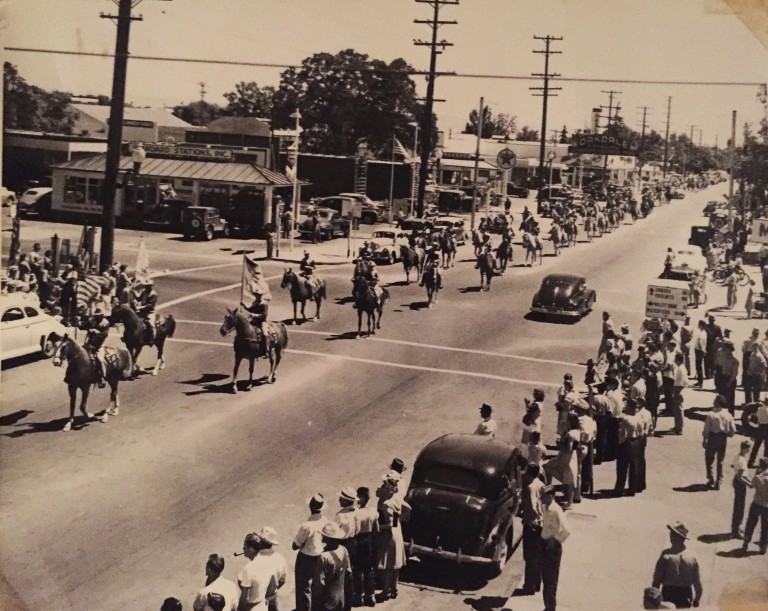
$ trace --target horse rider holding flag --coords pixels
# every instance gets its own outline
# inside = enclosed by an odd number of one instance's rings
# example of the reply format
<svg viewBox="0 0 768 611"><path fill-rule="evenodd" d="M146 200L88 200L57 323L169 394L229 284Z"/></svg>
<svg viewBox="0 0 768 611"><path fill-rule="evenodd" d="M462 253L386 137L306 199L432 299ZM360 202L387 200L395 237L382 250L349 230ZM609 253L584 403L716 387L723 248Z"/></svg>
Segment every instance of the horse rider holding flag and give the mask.
<svg viewBox="0 0 768 611"><path fill-rule="evenodd" d="M154 320L158 296L154 289L154 279L148 278L140 283L141 289L134 306L136 312L144 323L148 341L148 345L152 345L156 336L155 329L156 321Z"/></svg>
<svg viewBox="0 0 768 611"><path fill-rule="evenodd" d="M252 313L251 324L261 331L263 345L265 352L267 348L268 330L266 323L268 315L268 309L272 296L263 273L259 264L250 260L245 254L244 259L240 304L247 312ZM251 299L251 305L247 306L245 302L246 298Z"/></svg>
<svg viewBox="0 0 768 611"><path fill-rule="evenodd" d="M105 388L106 365L104 344L108 336L110 327L109 323L105 316L104 310L99 306L94 309L92 316L85 324L82 328L87 331L86 339L84 346L90 355L94 357L97 364L96 370L98 377L97 383L99 388Z"/></svg>

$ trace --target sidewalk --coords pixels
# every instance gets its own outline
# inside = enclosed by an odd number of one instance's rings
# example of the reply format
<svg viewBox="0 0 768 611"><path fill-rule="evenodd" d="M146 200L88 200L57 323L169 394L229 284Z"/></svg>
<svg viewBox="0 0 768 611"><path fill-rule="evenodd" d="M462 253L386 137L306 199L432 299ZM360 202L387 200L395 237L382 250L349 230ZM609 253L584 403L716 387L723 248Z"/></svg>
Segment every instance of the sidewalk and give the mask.
<svg viewBox="0 0 768 611"><path fill-rule="evenodd" d="M649 439L647 451L647 490L636 497L600 498L600 492L612 489L615 478L615 462L595 467L594 484L597 499L585 499L566 514L571 524L572 534L564 544L558 592L558 610L605 610L642 609L643 589L650 586L655 563L659 554L669 544L666 524L682 520L692 533L688 547L699 561L704 592L700 608L747 611L768 608L768 556L758 555L754 544L747 556L741 552L741 541L730 538L730 518L733 497L730 466L744 437L741 433L729 440L724 469L724 484L719 491L707 491L701 432L704 418L714 399L713 383L707 380L703 389L688 388L684 393L686 420L683 437L663 435L672 425L672 418L659 418L660 435ZM740 343L756 326L764 332L767 321L747 320L743 307L745 294L741 286L737 309L724 311L725 288L710 284L708 309L689 310L693 324L711 312L721 327L731 329L740 360ZM540 593L532 596L511 596L502 608L508 611L540 611L544 605ZM737 406L743 402L743 392L737 391ZM736 409L737 424L741 412Z"/></svg>

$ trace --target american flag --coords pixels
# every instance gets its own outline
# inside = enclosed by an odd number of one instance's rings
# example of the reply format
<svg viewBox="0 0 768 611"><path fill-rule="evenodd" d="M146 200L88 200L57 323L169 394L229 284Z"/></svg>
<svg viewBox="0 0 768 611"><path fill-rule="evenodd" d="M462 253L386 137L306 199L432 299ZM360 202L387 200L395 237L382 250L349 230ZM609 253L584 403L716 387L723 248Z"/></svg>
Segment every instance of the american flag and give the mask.
<svg viewBox="0 0 768 611"><path fill-rule="evenodd" d="M100 276L94 274L92 275L85 275L78 280L77 299L78 307L87 307L92 298L100 296L100 292L103 285Z"/></svg>
<svg viewBox="0 0 768 611"><path fill-rule="evenodd" d="M396 137L393 138L394 144L394 152L409 161L411 160L411 154L402 144Z"/></svg>

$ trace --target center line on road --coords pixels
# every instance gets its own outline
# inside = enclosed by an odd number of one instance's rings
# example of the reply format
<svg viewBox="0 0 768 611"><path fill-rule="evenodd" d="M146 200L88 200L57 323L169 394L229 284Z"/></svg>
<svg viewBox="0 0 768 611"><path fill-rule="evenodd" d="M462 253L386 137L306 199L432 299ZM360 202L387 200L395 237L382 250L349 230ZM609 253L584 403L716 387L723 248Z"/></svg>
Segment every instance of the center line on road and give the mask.
<svg viewBox="0 0 768 611"><path fill-rule="evenodd" d="M439 350L496 357L506 358L514 360L518 360L571 367L580 367L585 368L585 366L577 363L502 353L482 350L468 349L456 347L430 344L401 340L376 337L368 337L365 341L381 342L427 349ZM342 334L337 333L309 330L292 329L290 325L286 325L287 330L291 333L316 335L325 336L337 336ZM220 326L221 323L206 321L182 319L177 319L176 323L208 325L213 326Z"/></svg>
<svg viewBox="0 0 768 611"><path fill-rule="evenodd" d="M182 303L208 295L233 289L241 286L241 282L237 282L232 284L191 294L169 301L157 306L155 310L161 310ZM264 278L267 280L274 280L282 277L282 274Z"/></svg>
<svg viewBox="0 0 768 611"><path fill-rule="evenodd" d="M404 369L463 376L536 386L545 386L559 389L560 384L541 381L529 380L508 377L491 374L414 365L343 355L293 349L286 349L285 352L289 353L362 363ZM204 340L197 340L170 338L166 341L182 343L227 347L232 349L232 344L228 342L219 342Z"/></svg>

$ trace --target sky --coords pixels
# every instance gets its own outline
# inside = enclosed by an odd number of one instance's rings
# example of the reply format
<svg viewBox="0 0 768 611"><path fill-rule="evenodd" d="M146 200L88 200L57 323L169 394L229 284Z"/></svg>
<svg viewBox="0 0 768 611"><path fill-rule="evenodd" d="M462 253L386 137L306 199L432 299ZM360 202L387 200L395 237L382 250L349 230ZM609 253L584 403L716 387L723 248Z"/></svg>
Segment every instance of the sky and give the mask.
<svg viewBox="0 0 768 611"><path fill-rule="evenodd" d="M563 52L551 58L551 69L565 77L639 80L768 82L768 52L723 0L462 0L458 6L445 6L440 18L459 22L441 27L438 38L454 43L438 57L438 70L462 73L527 76L543 70L543 55L532 53L544 45L532 36L563 36L552 48ZM386 61L401 57L420 70L428 68L429 49L412 45L415 39L428 40L430 29L412 20L430 18L431 6L407 0L145 0L133 11L144 18L132 24L130 51L136 55L233 60L296 65L314 53L352 49ZM648 127L664 133L668 96L672 96L670 132L689 134L694 124L694 140L707 145L726 145L734 109L738 114L738 143L744 122L758 122L762 114L755 86L683 86L613 83L560 82L562 89L549 105L549 128L586 128L592 107L608 104L607 90L616 90L626 124L639 130L642 106L648 106ZM112 0L0 0L3 26L0 35L1 46L113 53L116 27L98 14L118 10ZM129 62L126 99L137 105L159 107L199 100L200 81L205 83L207 101L226 105L223 94L241 80L277 86L281 69L135 60ZM540 129L542 100L527 89L540 83L523 80L442 77L436 81L436 97L447 101L436 104L439 130L459 132L482 95L493 111L516 115L518 124ZM113 60L4 50L4 59L17 65L22 76L37 86L80 94L110 94ZM424 77L414 77L421 94L425 91Z"/></svg>

